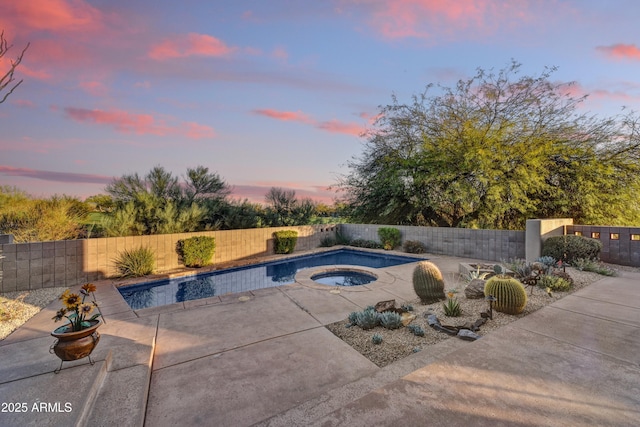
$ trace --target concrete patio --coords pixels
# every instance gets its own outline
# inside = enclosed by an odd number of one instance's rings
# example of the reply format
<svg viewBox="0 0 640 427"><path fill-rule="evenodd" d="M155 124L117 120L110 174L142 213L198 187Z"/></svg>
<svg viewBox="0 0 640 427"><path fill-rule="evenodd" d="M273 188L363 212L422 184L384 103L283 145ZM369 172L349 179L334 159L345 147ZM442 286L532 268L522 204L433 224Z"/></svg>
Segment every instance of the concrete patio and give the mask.
<svg viewBox="0 0 640 427"><path fill-rule="evenodd" d="M473 343L452 338L381 369L325 329L323 325L344 319L349 313L381 300L395 298L399 303L414 298L411 280L413 264L382 269L385 279L357 289L342 289L296 284L134 311L128 307L110 280L98 283L97 297L107 322L100 327L101 340L92 357L97 362L92 366L85 360L65 363L60 374L53 374L60 361L48 351L54 340L50 335L59 301L53 303L0 343L0 393L3 403L0 426L68 426L75 425L168 426L172 425L259 426L435 425L550 426L605 425L610 426L637 426L640 419L640 273L622 272L621 277L603 279ZM458 271L459 258L432 256L447 278ZM8 411L10 403L25 403L26 412Z"/></svg>

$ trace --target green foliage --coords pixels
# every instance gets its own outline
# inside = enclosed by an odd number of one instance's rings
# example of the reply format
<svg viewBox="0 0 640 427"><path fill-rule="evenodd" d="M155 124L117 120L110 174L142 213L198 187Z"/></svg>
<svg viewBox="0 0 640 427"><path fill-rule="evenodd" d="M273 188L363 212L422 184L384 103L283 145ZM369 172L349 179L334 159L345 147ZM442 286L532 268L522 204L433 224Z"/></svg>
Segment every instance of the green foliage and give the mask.
<svg viewBox="0 0 640 427"><path fill-rule="evenodd" d="M560 277L569 283L569 287L573 287L574 283L574 281L570 274L564 271L558 270L556 270L551 273L554 276Z"/></svg>
<svg viewBox="0 0 640 427"><path fill-rule="evenodd" d="M348 317L349 323L351 325L357 325L357 320L358 312L353 311L355 312L351 312Z"/></svg>
<svg viewBox="0 0 640 427"><path fill-rule="evenodd" d="M0 233L13 234L16 243L29 242L76 239L85 237L87 232L84 224L88 216L90 209L88 205L75 198L67 196L53 196L47 199L34 199L16 188L8 187L0 187Z"/></svg>
<svg viewBox="0 0 640 427"><path fill-rule="evenodd" d="M113 207L108 211L103 225L106 236L118 236L190 232L217 228L221 220L222 208L226 205L225 199L229 192L227 184L215 173L209 173L207 168L199 166L194 169L187 169L187 177L182 183L170 172L157 165L141 178L137 173L116 179L104 189L113 200Z"/></svg>
<svg viewBox="0 0 640 427"><path fill-rule="evenodd" d="M448 298L447 302L443 304L444 311L446 316L451 317L458 317L462 314L462 310L457 299L458 298Z"/></svg>
<svg viewBox="0 0 640 427"><path fill-rule="evenodd" d="M594 260L598 259L603 244L598 240L576 235L564 235L562 236L553 236L548 238L543 242L542 253L543 256L549 256L555 259L572 264L577 259L581 258L590 260Z"/></svg>
<svg viewBox="0 0 640 427"><path fill-rule="evenodd" d="M556 275L547 275L545 274L540 277L538 281L537 286L542 289L548 289L552 291L558 291L562 292L567 291L572 287L572 283L565 279Z"/></svg>
<svg viewBox="0 0 640 427"><path fill-rule="evenodd" d="M215 249L215 238L208 236L196 236L186 239L178 240L177 250L186 267L200 267L211 264Z"/></svg>
<svg viewBox="0 0 640 427"><path fill-rule="evenodd" d="M426 253L427 249L425 244L419 241L416 241L408 240L404 242L403 247L404 251L408 253L419 254Z"/></svg>
<svg viewBox="0 0 640 427"><path fill-rule="evenodd" d="M355 239L351 241L350 240L349 246L366 248L371 249L383 249L383 245L375 241L362 239Z"/></svg>
<svg viewBox="0 0 640 427"><path fill-rule="evenodd" d="M291 190L286 190L276 187L272 187L266 195L265 200L267 204L266 213L266 221L269 226L275 227L282 226L305 225L309 224L316 211L314 202L308 198L300 200L296 199L295 191Z"/></svg>
<svg viewBox="0 0 640 427"><path fill-rule="evenodd" d="M379 315L374 308L370 307L361 312L358 312L355 317L357 326L358 326L364 330L372 329L378 325L380 320Z"/></svg>
<svg viewBox="0 0 640 427"><path fill-rule="evenodd" d="M381 242L385 250L391 250L400 245L401 239L401 233L399 229L388 227L380 227L378 230L378 235Z"/></svg>
<svg viewBox="0 0 640 427"><path fill-rule="evenodd" d="M294 230L284 230L282 231L277 231L273 233L274 241L274 252L277 254L289 254L294 252L298 236L298 232Z"/></svg>
<svg viewBox="0 0 640 427"><path fill-rule="evenodd" d="M369 132L364 152L348 164L350 171L338 184L345 191L354 221L383 224L401 224L509 229L523 229L528 218L572 217L577 223L631 225L640 223L640 206L636 197L640 189L640 145L638 141L639 118L635 112L601 119L579 109L585 97L572 97L568 83L558 83L552 75L557 68L546 68L538 75L521 75L521 66L515 61L496 72L478 69L476 75L451 87L428 85L424 91L405 103L393 96L391 104L382 108L374 129Z"/></svg>
<svg viewBox="0 0 640 427"><path fill-rule="evenodd" d="M411 324L407 326L407 329L412 333L417 336L423 337L425 335L425 331L424 330L421 326L412 324Z"/></svg>
<svg viewBox="0 0 640 427"><path fill-rule="evenodd" d="M155 255L152 249L143 247L131 250L125 250L119 253L117 257L114 261L115 266L121 277L139 277L151 274L153 273L155 264Z"/></svg>
<svg viewBox="0 0 640 427"><path fill-rule="evenodd" d="M524 309L527 302L527 295L524 287L517 279L503 276L494 276L485 283L484 292L486 296L491 295L496 298L493 308L497 311L509 314L520 314Z"/></svg>
<svg viewBox="0 0 640 427"><path fill-rule="evenodd" d="M402 316L396 312L391 311L387 311L379 314L379 321L381 325L387 329L394 330L392 329L397 329L403 326L402 321Z"/></svg>
<svg viewBox="0 0 640 427"><path fill-rule="evenodd" d="M428 261L421 261L416 266L413 273L413 284L414 290L424 305L445 299L444 288L444 280L441 272L436 265Z"/></svg>
<svg viewBox="0 0 640 427"><path fill-rule="evenodd" d="M609 276L617 276L617 272L613 269L602 264L592 259L578 258L573 261L571 265L577 269L583 271L588 271L597 273L602 275Z"/></svg>
<svg viewBox="0 0 640 427"><path fill-rule="evenodd" d="M372 335L372 342L374 345L378 345L382 343L383 342L383 338L380 334L376 333Z"/></svg>

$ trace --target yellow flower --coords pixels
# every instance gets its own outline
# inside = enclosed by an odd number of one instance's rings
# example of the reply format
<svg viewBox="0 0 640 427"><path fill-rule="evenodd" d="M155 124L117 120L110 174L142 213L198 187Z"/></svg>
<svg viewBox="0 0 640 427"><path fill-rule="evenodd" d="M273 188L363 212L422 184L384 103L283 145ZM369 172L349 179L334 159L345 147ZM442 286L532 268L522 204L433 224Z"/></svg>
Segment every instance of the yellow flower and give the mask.
<svg viewBox="0 0 640 427"><path fill-rule="evenodd" d="M96 287L95 285L91 283L87 283L81 287L82 289L89 293L92 293L96 291Z"/></svg>
<svg viewBox="0 0 640 427"><path fill-rule="evenodd" d="M63 301L63 302L67 307L69 309L73 309L74 311L81 302L80 297L78 294L65 292L62 297Z"/></svg>
<svg viewBox="0 0 640 427"><path fill-rule="evenodd" d="M79 314L81 315L85 315L90 314L93 310L93 305L88 303L84 303L79 306Z"/></svg>
<svg viewBox="0 0 640 427"><path fill-rule="evenodd" d="M453 298L454 296L454 292L448 292L447 296L450 298Z"/></svg>

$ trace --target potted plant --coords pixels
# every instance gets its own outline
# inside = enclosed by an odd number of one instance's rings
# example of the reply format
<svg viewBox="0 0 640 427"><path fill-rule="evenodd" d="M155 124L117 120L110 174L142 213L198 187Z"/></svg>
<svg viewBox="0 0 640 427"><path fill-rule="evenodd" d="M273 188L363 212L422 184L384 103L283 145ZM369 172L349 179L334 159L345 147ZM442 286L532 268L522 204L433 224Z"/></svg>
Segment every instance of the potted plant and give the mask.
<svg viewBox="0 0 640 427"><path fill-rule="evenodd" d="M88 283L81 287L79 294L67 290L58 298L63 301L63 306L52 319L57 322L65 318L70 322L57 328L50 334L58 339L49 350L61 359L60 367L55 372L59 372L62 366L62 362L76 360L87 357L93 366L94 363L89 356L98 343L100 336L96 329L101 325L100 316L101 312L93 313L97 306L95 299L85 303L87 296L94 293L96 289L95 285Z"/></svg>

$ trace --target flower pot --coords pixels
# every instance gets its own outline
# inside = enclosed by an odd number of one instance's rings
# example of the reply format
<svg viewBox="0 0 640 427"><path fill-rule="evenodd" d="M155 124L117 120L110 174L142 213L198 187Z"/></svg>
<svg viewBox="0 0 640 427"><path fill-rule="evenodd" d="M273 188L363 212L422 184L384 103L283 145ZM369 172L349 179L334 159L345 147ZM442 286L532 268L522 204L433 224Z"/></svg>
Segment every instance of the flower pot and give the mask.
<svg viewBox="0 0 640 427"><path fill-rule="evenodd" d="M96 319L90 322L92 326L79 331L71 331L71 327L67 324L56 329L50 334L58 339L51 348L54 353L63 361L71 361L80 359L89 356L98 343L100 336L96 329L101 325L101 321Z"/></svg>

